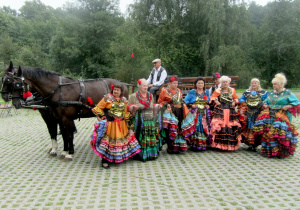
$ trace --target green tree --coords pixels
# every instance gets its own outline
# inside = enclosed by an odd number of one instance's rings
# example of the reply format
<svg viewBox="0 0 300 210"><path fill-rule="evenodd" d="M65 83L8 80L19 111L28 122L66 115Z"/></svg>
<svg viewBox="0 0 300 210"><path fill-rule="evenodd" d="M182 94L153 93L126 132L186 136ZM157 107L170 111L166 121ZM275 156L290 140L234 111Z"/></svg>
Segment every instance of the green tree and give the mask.
<svg viewBox="0 0 300 210"><path fill-rule="evenodd" d="M118 1L96 0L79 0L80 6L69 5L66 9L66 11L59 19L60 23L56 30L56 35L52 37L50 53L52 60L52 64L57 71L60 68L68 68L75 74L80 74L85 77L95 78L96 77L109 77L112 73L112 53L109 52L110 44L115 38L116 30L118 26L122 24L123 20L118 11Z"/></svg>
<svg viewBox="0 0 300 210"><path fill-rule="evenodd" d="M275 74L281 72L285 73L289 81L287 86L298 86L300 78L299 72L300 60L300 25L299 21L300 15L300 0L296 0L294 1L284 1L269 3L267 6L269 11L262 22L260 29L255 53L253 56L255 59L257 64L262 70L262 78L266 80L270 83Z"/></svg>
<svg viewBox="0 0 300 210"><path fill-rule="evenodd" d="M2 33L0 37L0 55L1 61L7 64L12 60L15 58L17 50L18 50L19 46L13 42L13 39L6 33Z"/></svg>

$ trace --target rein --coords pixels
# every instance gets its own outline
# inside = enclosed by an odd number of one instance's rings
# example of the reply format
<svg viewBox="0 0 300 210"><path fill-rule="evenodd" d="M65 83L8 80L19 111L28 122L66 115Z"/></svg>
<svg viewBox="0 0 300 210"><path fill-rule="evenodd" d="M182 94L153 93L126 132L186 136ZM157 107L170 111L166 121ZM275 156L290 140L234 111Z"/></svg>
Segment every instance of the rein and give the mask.
<svg viewBox="0 0 300 210"><path fill-rule="evenodd" d="M41 108L47 108L47 106L72 106L76 105L85 107L89 109L90 109L94 108L84 103L86 96L85 91L85 87L84 83L89 82L100 81L104 81L108 90L109 90L108 85L105 79L101 78L95 79L79 80L75 82L66 83L62 83L62 78L60 75L58 78L58 83L56 87L48 94L44 97L43 97L39 100L27 102L24 99L22 95L25 90L25 87L30 85L28 84L27 84L23 75L20 77L15 76L12 72L7 72L3 78L3 83L1 89L1 93L8 93L12 94L15 90L19 90L22 89L21 94L18 96L12 96L11 99L18 98L25 102L25 107L23 104L22 107L25 108L29 108L28 106L32 107ZM62 92L61 88L64 86L72 85L73 84L79 84L80 88L81 88L81 92L79 96L79 101L63 101L62 98ZM49 101L55 94L59 88L59 95L60 93L59 101L53 102ZM7 90L2 90L3 88L3 84L10 85L12 86ZM22 81L18 83L17 79ZM14 87L16 86L17 88Z"/></svg>

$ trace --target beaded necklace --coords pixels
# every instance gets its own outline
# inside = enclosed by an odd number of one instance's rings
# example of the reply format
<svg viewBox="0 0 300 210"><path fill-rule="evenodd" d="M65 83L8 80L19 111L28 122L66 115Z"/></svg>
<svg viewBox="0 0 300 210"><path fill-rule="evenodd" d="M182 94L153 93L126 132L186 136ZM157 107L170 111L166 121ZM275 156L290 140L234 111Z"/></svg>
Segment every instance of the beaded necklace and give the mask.
<svg viewBox="0 0 300 210"><path fill-rule="evenodd" d="M225 92L223 88L221 88L220 101L221 102L227 103L231 103L232 101L232 97L233 99L231 88L228 88L228 96Z"/></svg>

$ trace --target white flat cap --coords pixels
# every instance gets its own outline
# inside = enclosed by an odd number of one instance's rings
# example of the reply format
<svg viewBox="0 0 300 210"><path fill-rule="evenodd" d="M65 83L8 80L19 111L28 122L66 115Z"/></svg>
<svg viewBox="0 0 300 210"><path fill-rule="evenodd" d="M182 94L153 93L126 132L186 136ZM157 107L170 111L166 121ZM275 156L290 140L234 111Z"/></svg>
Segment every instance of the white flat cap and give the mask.
<svg viewBox="0 0 300 210"><path fill-rule="evenodd" d="M154 63L161 63L161 60L157 58L158 59L155 59L151 62Z"/></svg>

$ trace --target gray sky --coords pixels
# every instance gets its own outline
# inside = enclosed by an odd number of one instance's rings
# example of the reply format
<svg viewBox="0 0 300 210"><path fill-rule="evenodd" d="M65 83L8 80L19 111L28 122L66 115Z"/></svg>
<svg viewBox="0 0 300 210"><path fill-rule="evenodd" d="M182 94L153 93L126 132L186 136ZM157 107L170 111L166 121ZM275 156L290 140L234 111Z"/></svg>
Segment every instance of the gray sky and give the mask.
<svg viewBox="0 0 300 210"><path fill-rule="evenodd" d="M13 9L19 10L24 4L26 0L0 0L0 6L9 6ZM48 5L54 8L60 7L67 2L72 2L72 0L40 0L46 5ZM128 5L131 3L133 3L133 0L120 0L120 8L122 13L125 13L126 10Z"/></svg>
<svg viewBox="0 0 300 210"><path fill-rule="evenodd" d="M21 8L26 0L0 0L0 6L9 6L13 9L15 9L17 10ZM67 1L72 2L72 0L41 0L41 2L54 8L60 7L64 5L63 4L67 2ZM120 9L122 13L125 13L128 5L134 2L134 0L120 0ZM273 0L252 0L258 3L257 4L264 6L264 5Z"/></svg>

